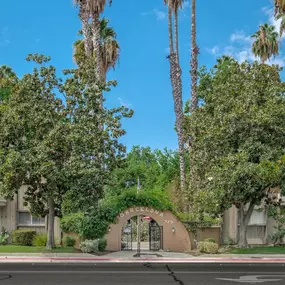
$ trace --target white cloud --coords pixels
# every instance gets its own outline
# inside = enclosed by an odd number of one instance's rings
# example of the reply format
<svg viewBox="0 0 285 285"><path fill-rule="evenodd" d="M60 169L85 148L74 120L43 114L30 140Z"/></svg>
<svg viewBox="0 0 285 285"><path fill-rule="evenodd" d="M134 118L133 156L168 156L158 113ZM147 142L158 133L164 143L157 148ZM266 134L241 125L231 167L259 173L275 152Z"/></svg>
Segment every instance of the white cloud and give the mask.
<svg viewBox="0 0 285 285"><path fill-rule="evenodd" d="M264 14L268 16L268 18L267 22L271 25L275 26L277 32L279 33L282 19L276 20L274 14L274 9L271 7L263 7L262 10L264 13ZM285 37L285 34L283 34L281 39L282 41Z"/></svg>
<svg viewBox="0 0 285 285"><path fill-rule="evenodd" d="M259 60L252 52L252 44L254 40L251 37L251 35L242 30L235 32L231 34L229 40L230 40L230 44L223 46L225 47L220 46L220 47L215 46L212 48L206 50L210 53L215 56L227 55L231 56L240 62L248 61L252 61ZM267 17L268 17L267 22L275 27L278 33L280 29L280 24L281 20L275 20L273 8L269 7L263 7L262 10ZM273 58L266 63L268 64L277 64L281 66L285 66L285 57L280 51L280 55ZM285 38L285 34L282 37L283 40Z"/></svg>
<svg viewBox="0 0 285 285"><path fill-rule="evenodd" d="M244 31L238 31L234 33L230 36L231 43L232 42L237 42L242 43L247 42L252 43L252 40L250 36L246 35Z"/></svg>
<svg viewBox="0 0 285 285"><path fill-rule="evenodd" d="M145 12L141 13L142 16L155 15L157 20L162 20L166 19L167 14L166 13L166 12L161 10L155 9L152 10L147 12Z"/></svg>
<svg viewBox="0 0 285 285"><path fill-rule="evenodd" d="M213 55L218 56L220 51L220 47L219 46L215 46L212 48L207 48L207 51Z"/></svg>
<svg viewBox="0 0 285 285"><path fill-rule="evenodd" d="M0 46L7 46L11 44L12 43L11 41L8 37L8 31L9 31L8 27L4 26L6 27L3 27L0 31Z"/></svg>
<svg viewBox="0 0 285 285"><path fill-rule="evenodd" d="M132 108L132 104L128 102L120 97L117 98L120 103L121 106L124 106L128 108Z"/></svg>

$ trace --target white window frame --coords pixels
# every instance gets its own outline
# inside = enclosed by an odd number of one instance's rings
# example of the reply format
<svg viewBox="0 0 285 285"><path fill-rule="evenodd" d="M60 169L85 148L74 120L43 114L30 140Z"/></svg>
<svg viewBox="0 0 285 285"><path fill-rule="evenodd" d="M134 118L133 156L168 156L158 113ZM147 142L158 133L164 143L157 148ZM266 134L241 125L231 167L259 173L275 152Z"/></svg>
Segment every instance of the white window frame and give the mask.
<svg viewBox="0 0 285 285"><path fill-rule="evenodd" d="M44 222L40 224L37 224L33 223L33 217L31 213L27 211L18 211L18 226L23 227L45 227L45 218L41 218L44 219ZM30 223L28 224L21 224L20 221L20 214L22 213L29 214L30 216Z"/></svg>

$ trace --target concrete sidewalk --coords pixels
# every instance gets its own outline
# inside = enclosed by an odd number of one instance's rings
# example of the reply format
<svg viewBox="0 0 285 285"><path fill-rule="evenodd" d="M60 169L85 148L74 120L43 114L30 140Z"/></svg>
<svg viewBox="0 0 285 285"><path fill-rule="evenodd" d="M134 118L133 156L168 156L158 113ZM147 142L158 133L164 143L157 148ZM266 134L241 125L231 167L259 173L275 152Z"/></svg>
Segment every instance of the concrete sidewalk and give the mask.
<svg viewBox="0 0 285 285"><path fill-rule="evenodd" d="M110 253L103 256L97 256L89 254L79 253L70 254L64 253L40 253L42 254L34 253L27 254L19 253L8 254L2 253L0 255L0 263L17 263L21 262L34 263L109 263L107 262L124 263L168 263L285 263L285 255L262 255L258 254L244 255L224 254L195 256L185 253L161 252L145 252L138 258L134 257L135 251L132 252L120 252Z"/></svg>

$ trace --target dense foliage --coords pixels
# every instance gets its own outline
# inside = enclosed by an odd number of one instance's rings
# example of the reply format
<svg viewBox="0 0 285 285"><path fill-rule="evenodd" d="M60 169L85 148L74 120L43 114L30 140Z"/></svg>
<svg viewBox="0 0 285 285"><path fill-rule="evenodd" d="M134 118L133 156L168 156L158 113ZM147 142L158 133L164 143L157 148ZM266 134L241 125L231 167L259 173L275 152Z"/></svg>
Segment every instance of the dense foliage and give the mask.
<svg viewBox="0 0 285 285"><path fill-rule="evenodd" d="M179 157L177 152L166 149L162 150L153 150L149 147L134 146L129 153L128 153L124 163L112 173L112 180L109 187L106 188L105 195L116 195L127 189L133 189L137 187L138 181L143 191L148 190L166 190L170 183L172 181L179 176Z"/></svg>
<svg viewBox="0 0 285 285"><path fill-rule="evenodd" d="M32 246L33 244L34 239L36 236L36 231L32 230L16 230L12 232L12 240L13 244L27 246Z"/></svg>
<svg viewBox="0 0 285 285"><path fill-rule="evenodd" d="M284 161L282 157L285 149L285 99L283 95L285 91L285 85L280 78L280 68L276 66L259 65L255 62L251 64L247 62L241 64L230 58L221 58L214 70L202 74L199 89L199 95L204 103L188 117L186 126L192 145L191 154L194 164L192 181L190 187L194 190L196 212L219 213L235 204L240 213L240 235L239 239L240 245L246 244L246 229L254 206L259 204L266 197L271 188L282 185L282 172Z"/></svg>
<svg viewBox="0 0 285 285"><path fill-rule="evenodd" d="M152 207L160 211L169 210L173 211L173 205L165 194L160 191L142 191L137 193L135 189L129 190L123 192L119 195L109 197L100 201L99 205L88 211L82 220L82 214L72 214L62 219L62 226L63 230L68 232L73 231L88 239L93 239L102 238L107 232L108 228L111 223L114 223L119 213L130 207L138 205Z"/></svg>
<svg viewBox="0 0 285 285"><path fill-rule="evenodd" d="M61 216L61 208L62 202L66 196L70 204L76 209L94 205L103 195L103 187L109 182L110 174L120 163L124 157L125 147L118 140L125 132L121 127L121 118L132 116L132 112L124 107L108 109L101 105L101 95L102 91L94 82L94 68L92 59L78 69L65 71L66 79L57 78L55 67L48 65L50 58L38 54L28 56L28 61L35 62L36 66L32 73L24 75L22 79L18 82L17 87L1 105L0 112L0 194L8 199L12 199L22 185L29 185L24 197L32 213L41 216L50 215L49 233L52 234L54 215ZM54 247L54 236L49 237L49 247ZM115 82L111 82L103 89L108 91ZM60 98L65 97L65 102Z"/></svg>

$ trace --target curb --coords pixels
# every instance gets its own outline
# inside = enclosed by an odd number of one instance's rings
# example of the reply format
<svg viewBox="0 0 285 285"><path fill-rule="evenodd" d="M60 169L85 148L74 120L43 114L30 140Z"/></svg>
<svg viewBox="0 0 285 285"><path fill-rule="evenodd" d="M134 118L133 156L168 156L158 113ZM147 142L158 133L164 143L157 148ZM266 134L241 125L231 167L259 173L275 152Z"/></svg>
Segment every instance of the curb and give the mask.
<svg viewBox="0 0 285 285"><path fill-rule="evenodd" d="M79 258L81 257L75 258L45 257L35 258L37 257L0 257L0 263L15 263L19 262L40 263L98 263L152 263L166 263L164 262L173 263L233 263L285 263L285 258L194 258L133 258Z"/></svg>

